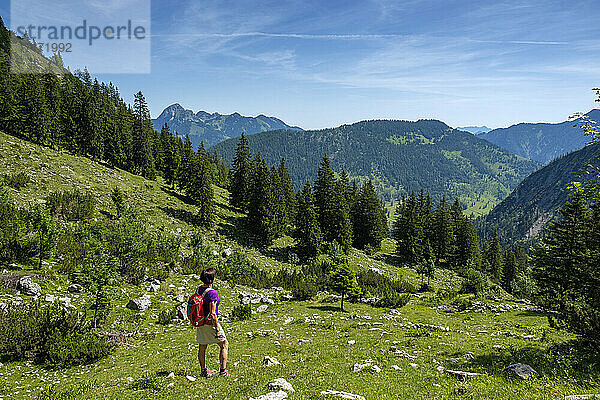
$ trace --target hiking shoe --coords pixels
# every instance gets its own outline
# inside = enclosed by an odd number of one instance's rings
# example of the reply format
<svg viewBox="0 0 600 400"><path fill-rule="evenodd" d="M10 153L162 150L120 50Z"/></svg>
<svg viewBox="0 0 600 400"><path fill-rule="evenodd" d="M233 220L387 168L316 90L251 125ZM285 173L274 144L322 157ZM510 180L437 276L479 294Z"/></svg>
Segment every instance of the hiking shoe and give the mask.
<svg viewBox="0 0 600 400"><path fill-rule="evenodd" d="M226 377L227 377L231 376L229 372L227 371L229 370L224 370L219 372L219 376Z"/></svg>
<svg viewBox="0 0 600 400"><path fill-rule="evenodd" d="M211 378L216 375L215 374L215 373L209 369L205 369L207 370L202 370L200 376L206 378Z"/></svg>

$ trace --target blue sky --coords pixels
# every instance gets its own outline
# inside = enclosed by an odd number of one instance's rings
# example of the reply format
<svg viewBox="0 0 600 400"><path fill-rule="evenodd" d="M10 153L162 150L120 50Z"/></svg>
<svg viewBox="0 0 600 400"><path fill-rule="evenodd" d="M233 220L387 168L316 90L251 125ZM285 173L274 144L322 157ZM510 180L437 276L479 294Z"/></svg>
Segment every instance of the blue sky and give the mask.
<svg viewBox="0 0 600 400"><path fill-rule="evenodd" d="M600 85L600 10L597 0L561 1L552 0L488 1L449 0L275 1L231 1L175 0L152 3L152 74L98 75L102 80L116 83L124 97L130 102L135 91L142 90L146 96L153 116L175 101L190 109L254 115L263 113L306 128L322 128L365 119L384 118L405 119L438 118L452 126L471 125L504 126L524 121L563 121L573 112L590 110L594 105L592 88ZM7 21L10 7L6 0L0 0L0 14Z"/></svg>

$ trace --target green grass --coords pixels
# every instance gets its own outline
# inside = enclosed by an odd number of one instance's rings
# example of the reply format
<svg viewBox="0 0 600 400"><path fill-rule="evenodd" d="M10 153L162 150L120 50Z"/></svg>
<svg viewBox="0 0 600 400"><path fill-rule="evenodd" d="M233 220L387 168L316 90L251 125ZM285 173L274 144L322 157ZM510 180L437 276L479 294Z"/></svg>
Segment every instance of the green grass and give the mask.
<svg viewBox="0 0 600 400"><path fill-rule="evenodd" d="M185 321L164 326L156 323L159 313L180 304L172 299L179 294L189 295L200 282L193 276L173 275L163 282L158 293L152 294L152 307L143 314L136 314L124 308L130 298L146 294L147 282L139 286L124 285L116 289L112 298L113 309L103 331L113 334L120 345L114 354L95 364L63 370L47 370L28 362L9 362L0 367L0 399L67 399L76 398L99 399L190 398L245 399L267 393L266 385L273 378L284 377L297 389L290 399L319 399L321 391L331 389L357 393L368 399L557 399L569 394L600 393L598 361L548 355L548 346L574 339L569 335L550 328L544 315L521 310L497 314L489 312L446 312L432 307L438 304L447 304L430 293L413 295L410 303L398 312L357 304L347 304L345 313L338 311L339 304L325 303L323 293L313 301L278 303L247 321L234 322L223 320L230 343L230 378L201 379L193 330ZM27 171L33 180L22 189L10 191L20 204L33 203L53 191L78 187L92 191L98 198L97 217L114 212L108 195L114 186L119 186L140 209L151 224L188 232L194 229L188 219L196 210L184 197L171 191L160 182L152 182L120 170L111 169L84 158L37 146L0 133L0 174ZM216 231L209 236L216 250L232 245L247 253L250 259L263 269L296 268L285 261L293 239L284 236L267 249L251 249L238 212L228 207L226 190L217 189L219 219ZM359 251L353 251L348 259L354 269L379 268L389 275L418 283L420 279L413 269L394 266L394 241L385 240L382 252L370 257ZM41 272L29 267L15 273L38 273L43 292L69 297L80 310L87 308L91 300L89 294L67 294L68 279L56 272L51 261ZM509 380L501 374L502 368L514 362L530 363L542 377L525 382ZM237 303L239 291L248 289L217 282L222 301L221 311L227 315ZM438 270L432 283L435 288L457 290L462 280L449 271ZM478 377L462 381L437 370L439 366L480 373ZM351 372L352 364L371 358L383 372ZM274 357L283 365L266 368L261 362L266 355ZM218 368L216 346L209 349L209 368ZM449 327L448 331L423 327L413 327L412 323ZM459 365L448 364L446 358L460 358ZM467 351L475 355L471 362L462 357ZM12 291L1 289L0 302ZM390 352L392 345L409 357ZM516 304L507 295L500 302ZM187 381L186 374L198 377L195 382ZM171 371L175 373L175 379L166 378ZM475 299L463 296L467 302ZM401 370L391 369L396 364Z"/></svg>

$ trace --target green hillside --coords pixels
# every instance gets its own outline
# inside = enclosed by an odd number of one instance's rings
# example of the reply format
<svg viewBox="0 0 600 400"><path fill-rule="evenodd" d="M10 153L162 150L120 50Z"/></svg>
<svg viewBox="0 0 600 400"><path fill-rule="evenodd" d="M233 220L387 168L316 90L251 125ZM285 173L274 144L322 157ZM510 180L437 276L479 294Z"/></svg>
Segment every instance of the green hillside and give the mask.
<svg viewBox="0 0 600 400"><path fill-rule="evenodd" d="M596 144L588 146L558 158L529 176L504 200L499 204L487 215L478 221L480 232L487 237L497 230L504 244L534 240L543 230L544 226L557 215L557 211L566 203L570 192L568 188L570 183L586 178L577 174L591 164L597 165L600 154L600 146Z"/></svg>
<svg viewBox="0 0 600 400"><path fill-rule="evenodd" d="M480 134L479 137L521 156L545 164L556 158L585 146L588 140L579 124L581 120L577 119L555 124L547 123L521 123L505 128L496 129ZM600 117L600 110L593 110L585 115L589 120L598 121Z"/></svg>
<svg viewBox="0 0 600 400"><path fill-rule="evenodd" d="M188 322L175 320L163 325L156 323L166 312L181 304L178 295L189 295L199 283L197 275L173 272L161 281L156 291L148 292L149 281L134 285L122 281L111 297L112 309L100 334L113 338L118 347L111 355L94 363L57 370L34 363L3 358L0 367L0 396L4 399L87 399L196 398L200 392L204 397L223 399L245 399L269 393L267 384L276 378L285 378L295 389L289 399L327 398L320 392L334 390L358 394L367 399L432 398L547 399L588 392L598 387L595 354L582 354L575 350L566 355L556 353L553 346L573 337L548 326L546 316L524 301L517 301L498 289L486 297L458 293L463 280L447 270L437 270L431 284L435 291L411 295L409 304L400 310L377 308L361 303L348 304L344 313L339 311L339 302L322 292L309 301L282 301L281 291L271 289L255 289L217 280L217 287L222 299L223 324L230 342L230 378L201 379L193 333ZM5 175L23 171L31 180L23 188L10 190L10 195L23 205L37 203L52 191L76 187L90 191L98 200L95 218L104 218L115 213L109 197L110 188L118 185L141 211L151 228L166 227L186 242L186 234L196 230L188 216L196 210L181 194L173 192L160 181L151 181L86 159L32 144L0 133L0 172ZM265 270L299 267L284 260L292 240L286 236L267 249L248 248L240 222L241 215L228 206L226 191L217 188L219 212L218 229L213 233L204 233L215 263L227 263L228 257L221 252L229 247L246 255L253 265ZM4 265L0 280L0 303L9 304L19 299L30 304L31 297L16 293L13 283L18 276L29 275L42 286L42 304L48 304L46 295L70 299L76 310L85 311L92 298L88 291L77 294L68 292L69 279L60 269L60 260L52 259L40 270L30 265ZM386 276L400 278L416 286L419 280L413 268L392 267L394 243L387 240L381 252L371 257L353 249L349 258L350 266L358 271L373 267L380 269ZM252 304L254 314L250 320L236 321L230 315L241 293L252 293L259 298L274 300L264 311L257 311L260 304ZM508 378L501 369L516 362L531 364L542 376L525 382ZM148 311L137 313L124 308L129 299L148 293L152 302ZM208 367L216 367L215 348L209 350ZM270 367L263 365L265 356L274 357L280 363ZM464 380L456 375L456 370L478 374ZM352 372L365 360L371 360L362 372Z"/></svg>
<svg viewBox="0 0 600 400"><path fill-rule="evenodd" d="M466 210L477 216L485 214L508 195L519 182L537 168L537 163L514 155L466 132L454 130L442 122L434 120L420 120L416 122L379 120L361 122L336 128L312 131L271 131L248 136L251 150L255 153L259 152L270 163L275 163L284 157L297 189L307 180L313 181L322 156L328 153L333 169L339 172L344 168L352 178L374 180L380 194L389 202L413 191L417 192L423 187L437 200L444 196L459 197ZM233 157L237 140L232 138L210 148L230 162Z"/></svg>

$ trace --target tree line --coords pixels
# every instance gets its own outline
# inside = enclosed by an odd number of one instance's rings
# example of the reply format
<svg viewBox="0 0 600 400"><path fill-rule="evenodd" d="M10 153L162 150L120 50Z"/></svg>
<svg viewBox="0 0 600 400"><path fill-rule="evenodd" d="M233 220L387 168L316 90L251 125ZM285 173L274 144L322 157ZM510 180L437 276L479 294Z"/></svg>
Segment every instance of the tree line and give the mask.
<svg viewBox="0 0 600 400"><path fill-rule="evenodd" d="M11 60L10 47L10 34L0 19L0 131L52 148L66 150L151 179L162 176L167 184L184 190L199 206L198 222L209 227L214 220L214 198L212 184L227 187L229 173L227 165L215 154L207 153L203 145L195 152L189 136L183 138L165 126L158 132L153 129L147 104L141 91L135 94L133 107L122 99L118 90L112 83L106 84L92 78L87 70L71 73L63 69L64 74L9 74ZM23 46L37 50L35 44L26 39L17 39Z"/></svg>
<svg viewBox="0 0 600 400"><path fill-rule="evenodd" d="M457 198L450 206L444 195L437 205L433 204L430 194L422 189L418 196L413 192L408 196L402 196L396 212L396 217L392 229L392 236L396 241L396 256L399 263L417 267L419 273L431 278L436 268L444 268L453 270L463 275L472 275L474 271L484 275L509 292L521 292L526 289L522 287L521 281L526 280L529 275L527 254L523 248L517 247L503 250L496 232L481 243L477 234L473 218L464 213L463 207Z"/></svg>
<svg viewBox="0 0 600 400"><path fill-rule="evenodd" d="M298 193L294 193L291 177L283 158L278 166L269 168L259 152L252 158L247 137L243 134L239 139L233 163L231 178L231 204L247 214L248 228L261 243L268 244L281 235L290 233L297 238L297 249L300 255L307 258L315 257L322 252L324 243L338 243L346 253L353 246L360 249L378 250L383 239L388 236L388 227L386 214L382 203L377 196L372 182L368 181L361 185L355 180L351 182L348 175L343 171L337 177L331 167L329 159L325 154L318 169L317 179L313 184L308 181Z"/></svg>

